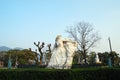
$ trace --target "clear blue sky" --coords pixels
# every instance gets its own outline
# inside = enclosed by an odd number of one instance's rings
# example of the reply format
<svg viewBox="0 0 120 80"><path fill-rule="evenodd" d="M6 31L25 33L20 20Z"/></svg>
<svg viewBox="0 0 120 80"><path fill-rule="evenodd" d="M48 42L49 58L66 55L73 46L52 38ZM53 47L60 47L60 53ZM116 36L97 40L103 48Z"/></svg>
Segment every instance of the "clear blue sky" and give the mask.
<svg viewBox="0 0 120 80"><path fill-rule="evenodd" d="M94 25L95 30L98 31L102 39L101 40L96 46L96 48L91 49L100 52L109 51L108 39L109 35L111 38L112 46L114 51L120 52L120 0L0 0L0 46L7 46L12 48L16 47L29 48L36 48L33 44L34 41L44 41L47 43L54 43L54 40L57 34L60 34L64 36L62 37L68 37L68 35L65 31L68 25L69 26L76 25L78 22L83 21L88 22Z"/></svg>

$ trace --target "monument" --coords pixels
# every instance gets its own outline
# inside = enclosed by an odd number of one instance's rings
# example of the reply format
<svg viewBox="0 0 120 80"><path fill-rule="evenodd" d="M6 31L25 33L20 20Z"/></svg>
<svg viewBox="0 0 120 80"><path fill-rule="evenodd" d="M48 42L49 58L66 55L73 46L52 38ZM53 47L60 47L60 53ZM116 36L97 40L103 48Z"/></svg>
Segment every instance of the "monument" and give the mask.
<svg viewBox="0 0 120 80"><path fill-rule="evenodd" d="M58 69L70 69L71 68L74 55L75 51L77 48L77 42L70 39L62 39L62 36L60 35L58 35L55 40L55 43L54 48L53 48L51 57L47 67L48 68L53 69L51 68Z"/></svg>
<svg viewBox="0 0 120 80"><path fill-rule="evenodd" d="M8 69L11 69L12 68L12 64L11 57L9 55L8 64Z"/></svg>

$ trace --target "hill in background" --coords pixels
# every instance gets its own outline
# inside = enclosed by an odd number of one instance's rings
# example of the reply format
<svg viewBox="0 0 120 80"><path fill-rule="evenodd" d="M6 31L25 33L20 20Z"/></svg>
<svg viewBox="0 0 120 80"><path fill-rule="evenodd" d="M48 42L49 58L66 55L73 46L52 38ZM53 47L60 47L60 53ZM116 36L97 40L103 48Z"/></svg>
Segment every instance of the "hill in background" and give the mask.
<svg viewBox="0 0 120 80"><path fill-rule="evenodd" d="M11 48L4 46L0 46L0 51L7 51L12 49L12 48ZM23 48L17 47L15 48L13 48L13 49L22 50L23 50Z"/></svg>

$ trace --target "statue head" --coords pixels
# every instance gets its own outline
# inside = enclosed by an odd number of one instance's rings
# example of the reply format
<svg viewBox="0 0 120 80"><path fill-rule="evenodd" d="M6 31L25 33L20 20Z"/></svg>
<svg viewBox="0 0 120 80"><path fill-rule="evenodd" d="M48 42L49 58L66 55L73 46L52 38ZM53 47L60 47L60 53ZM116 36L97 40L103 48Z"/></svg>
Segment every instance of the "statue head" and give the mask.
<svg viewBox="0 0 120 80"><path fill-rule="evenodd" d="M62 35L57 35L56 40L54 41L56 41L62 38Z"/></svg>

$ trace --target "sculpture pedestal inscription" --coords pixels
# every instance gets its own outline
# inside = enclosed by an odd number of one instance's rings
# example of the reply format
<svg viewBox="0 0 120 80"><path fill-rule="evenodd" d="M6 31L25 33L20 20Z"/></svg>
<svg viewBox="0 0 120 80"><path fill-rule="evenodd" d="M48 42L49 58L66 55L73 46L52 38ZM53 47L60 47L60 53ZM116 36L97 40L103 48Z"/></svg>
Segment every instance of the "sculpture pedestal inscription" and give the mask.
<svg viewBox="0 0 120 80"><path fill-rule="evenodd" d="M48 64L47 68L63 69L70 69L71 68L74 55L74 53L77 48L77 42L70 39L62 39L62 37L63 36L59 35L56 37L55 44L55 45L52 51L52 55L49 63Z"/></svg>

